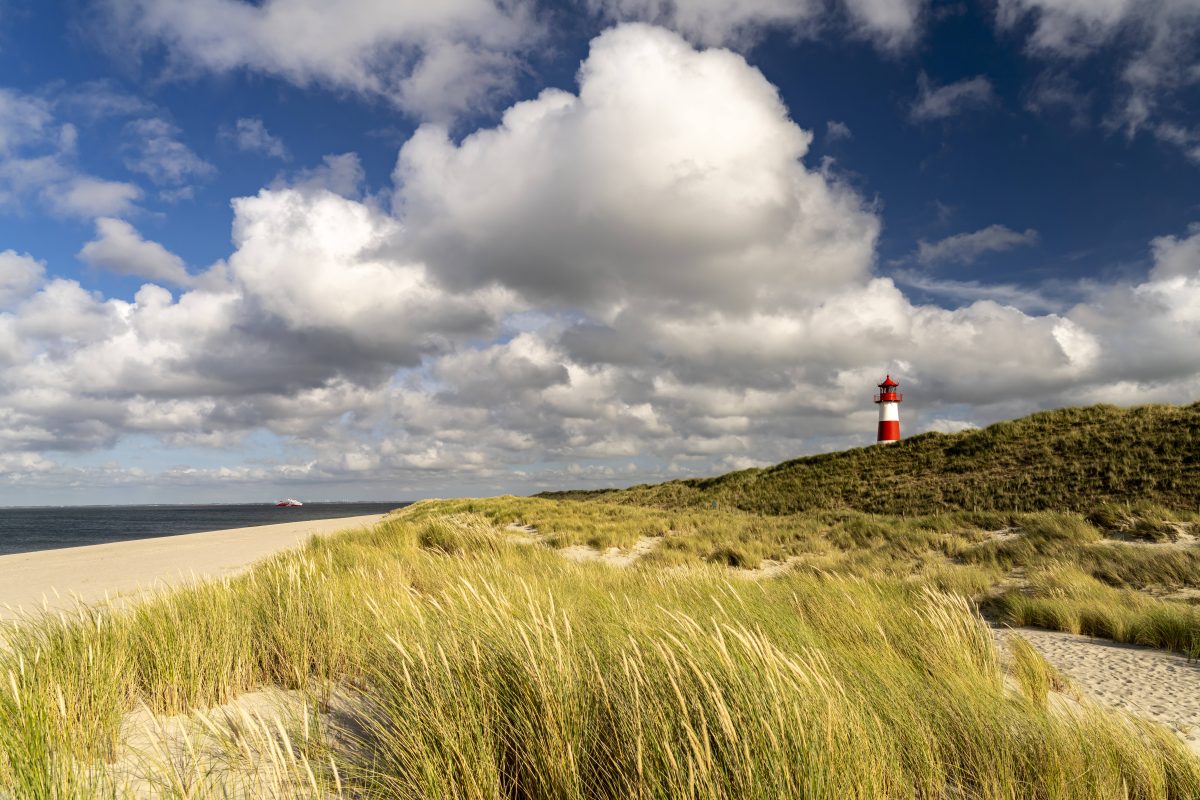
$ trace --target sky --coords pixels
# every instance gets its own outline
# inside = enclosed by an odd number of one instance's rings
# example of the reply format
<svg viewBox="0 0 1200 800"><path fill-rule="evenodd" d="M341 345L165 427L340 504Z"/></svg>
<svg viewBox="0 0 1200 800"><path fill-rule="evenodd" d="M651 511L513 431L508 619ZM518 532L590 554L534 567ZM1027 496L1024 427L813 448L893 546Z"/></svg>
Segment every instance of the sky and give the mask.
<svg viewBox="0 0 1200 800"><path fill-rule="evenodd" d="M0 505L414 498L625 485L746 468L874 441L874 387L888 372L902 383L902 433L954 432L1060 405L1192 403L1200 398L1200 0L572 0L445 0L435 3L382 0L0 0Z"/></svg>

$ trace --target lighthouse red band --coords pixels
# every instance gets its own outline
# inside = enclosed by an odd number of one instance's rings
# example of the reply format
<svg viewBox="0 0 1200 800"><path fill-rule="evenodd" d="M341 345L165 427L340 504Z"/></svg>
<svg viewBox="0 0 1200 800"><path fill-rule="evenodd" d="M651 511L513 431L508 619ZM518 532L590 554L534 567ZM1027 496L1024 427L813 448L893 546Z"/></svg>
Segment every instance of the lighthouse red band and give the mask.
<svg viewBox="0 0 1200 800"><path fill-rule="evenodd" d="M900 437L899 405L903 400L903 394L897 391L899 384L891 378L889 373L881 384L877 385L879 390L875 397L874 402L879 405L879 417L877 441L881 443L898 441Z"/></svg>

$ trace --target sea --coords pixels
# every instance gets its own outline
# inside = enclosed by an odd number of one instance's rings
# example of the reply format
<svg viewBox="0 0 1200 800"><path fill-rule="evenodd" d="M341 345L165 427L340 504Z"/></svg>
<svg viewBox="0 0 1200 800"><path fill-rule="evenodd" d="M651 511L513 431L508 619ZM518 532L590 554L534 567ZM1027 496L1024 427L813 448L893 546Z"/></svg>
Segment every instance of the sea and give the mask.
<svg viewBox="0 0 1200 800"><path fill-rule="evenodd" d="M288 522L378 514L408 505L410 501L383 502L306 502L303 506L277 508L273 504L77 506L51 507L0 507L0 555L175 535Z"/></svg>

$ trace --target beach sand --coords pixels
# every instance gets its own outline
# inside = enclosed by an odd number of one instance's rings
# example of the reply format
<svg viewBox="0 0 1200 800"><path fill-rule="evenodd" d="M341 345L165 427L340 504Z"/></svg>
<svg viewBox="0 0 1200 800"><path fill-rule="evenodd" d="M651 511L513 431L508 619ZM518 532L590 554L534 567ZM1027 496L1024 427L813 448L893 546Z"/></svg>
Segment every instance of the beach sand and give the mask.
<svg viewBox="0 0 1200 800"><path fill-rule="evenodd" d="M1152 648L1033 628L1018 628L997 631L1001 639L1016 634L1027 640L1055 667L1073 680L1083 693L1102 704L1152 719L1165 725L1175 733L1200 757L1200 664L1177 654Z"/></svg>
<svg viewBox="0 0 1200 800"><path fill-rule="evenodd" d="M311 520L187 534L0 556L0 619L10 619L30 610L74 608L76 599L89 602L128 597L155 588L176 585L194 579L220 578L234 573L267 556L303 544L310 536L373 525L383 518L381 514Z"/></svg>

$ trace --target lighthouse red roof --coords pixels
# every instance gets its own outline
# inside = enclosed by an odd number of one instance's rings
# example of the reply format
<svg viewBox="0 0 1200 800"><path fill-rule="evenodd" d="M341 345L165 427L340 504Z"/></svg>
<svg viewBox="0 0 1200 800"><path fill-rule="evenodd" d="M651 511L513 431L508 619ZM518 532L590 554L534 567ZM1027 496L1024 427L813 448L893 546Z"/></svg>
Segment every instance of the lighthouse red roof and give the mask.
<svg viewBox="0 0 1200 800"><path fill-rule="evenodd" d="M885 381L877 385L881 388L889 387L888 388L899 386L899 384L895 381L891 379L890 374L888 374L885 379Z"/></svg>

